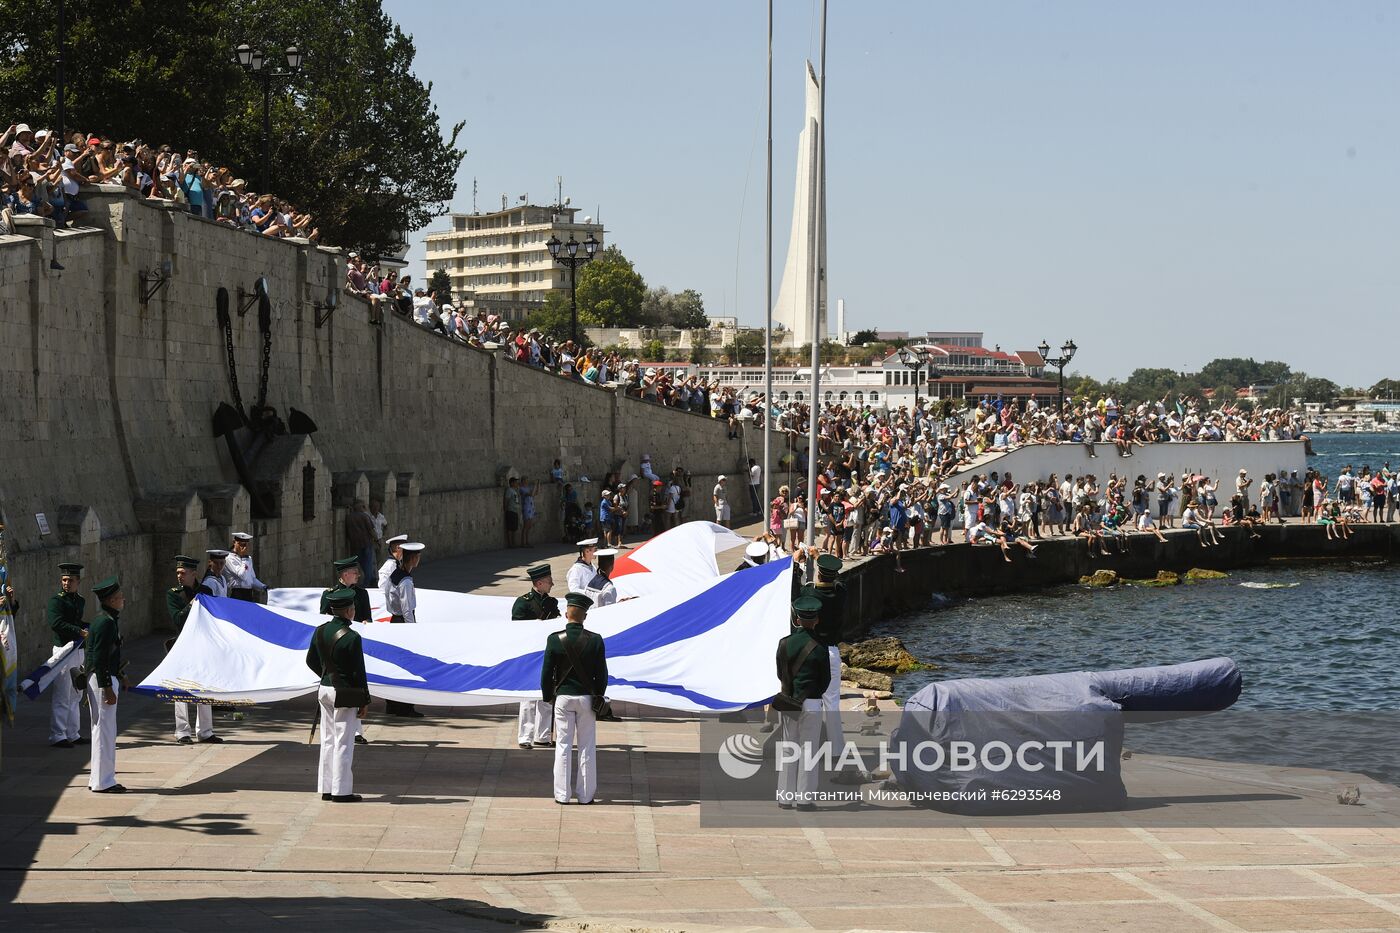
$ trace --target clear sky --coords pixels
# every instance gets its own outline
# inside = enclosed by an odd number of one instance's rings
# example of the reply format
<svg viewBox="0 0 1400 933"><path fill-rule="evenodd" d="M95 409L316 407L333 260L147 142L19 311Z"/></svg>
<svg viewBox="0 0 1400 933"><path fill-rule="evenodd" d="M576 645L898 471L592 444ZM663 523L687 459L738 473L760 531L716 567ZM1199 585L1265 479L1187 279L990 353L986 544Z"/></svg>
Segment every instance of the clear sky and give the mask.
<svg viewBox="0 0 1400 933"><path fill-rule="evenodd" d="M1218 355L1277 359L1348 386L1399 376L1396 300L1400 292L1400 7L1388 2L1023 2L965 3L832 0L828 30L827 160L830 297L846 299L847 328L984 330L988 343L1016 349L1073 338L1081 349L1073 367L1105 379L1145 365L1193 369ZM763 323L765 2L756 0L498 3L386 0L385 8L417 42L417 74L430 81L444 124L466 120L455 210L471 211L473 177L482 211L527 193L534 203L551 203L559 174L567 197L600 219L649 284L701 290L708 312ZM786 253L805 58L818 55L817 3L778 0L774 57L774 291ZM422 275L421 231L409 257Z"/></svg>

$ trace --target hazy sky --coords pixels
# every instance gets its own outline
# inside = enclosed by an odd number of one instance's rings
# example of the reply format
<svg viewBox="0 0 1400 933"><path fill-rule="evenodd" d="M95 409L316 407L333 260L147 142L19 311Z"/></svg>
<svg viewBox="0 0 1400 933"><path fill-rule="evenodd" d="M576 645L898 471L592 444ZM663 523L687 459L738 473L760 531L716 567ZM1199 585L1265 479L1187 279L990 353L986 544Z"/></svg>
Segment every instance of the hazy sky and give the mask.
<svg viewBox="0 0 1400 933"><path fill-rule="evenodd" d="M1268 357L1348 385L1399 376L1395 306L1400 289L1400 8L1386 2L968 3L833 1L829 13L827 122L830 298L846 299L848 329L978 329L1008 349L1073 338L1081 348L1074 367L1101 377L1124 376L1137 366L1193 368L1216 356ZM700 289L710 314L736 314L746 323L763 323L765 3L760 0L481 3L387 0L385 9L417 40L419 76L431 81L444 124L466 120L455 210L471 211L474 176L481 210L499 209L501 195L549 204L561 174L565 195L601 220L650 285ZM805 60L818 54L816 3L779 0L774 53L774 291L786 252ZM421 232L410 256L421 275Z"/></svg>

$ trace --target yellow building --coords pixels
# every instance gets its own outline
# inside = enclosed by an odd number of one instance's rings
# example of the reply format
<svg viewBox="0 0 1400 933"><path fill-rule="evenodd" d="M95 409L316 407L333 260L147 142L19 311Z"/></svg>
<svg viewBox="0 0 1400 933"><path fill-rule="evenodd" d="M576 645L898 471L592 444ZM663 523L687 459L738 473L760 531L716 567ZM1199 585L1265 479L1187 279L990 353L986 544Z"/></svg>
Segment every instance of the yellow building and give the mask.
<svg viewBox="0 0 1400 933"><path fill-rule="evenodd" d="M573 237L582 255L584 242L591 234L602 249L604 227L587 215L578 221L576 208L558 205L540 206L527 204L495 212L449 215L450 230L427 233L425 240L427 276L430 280L436 270L444 270L451 279L454 300L510 321L521 321L542 305L549 290L568 290L570 271L553 260L546 245L553 236L566 243Z"/></svg>

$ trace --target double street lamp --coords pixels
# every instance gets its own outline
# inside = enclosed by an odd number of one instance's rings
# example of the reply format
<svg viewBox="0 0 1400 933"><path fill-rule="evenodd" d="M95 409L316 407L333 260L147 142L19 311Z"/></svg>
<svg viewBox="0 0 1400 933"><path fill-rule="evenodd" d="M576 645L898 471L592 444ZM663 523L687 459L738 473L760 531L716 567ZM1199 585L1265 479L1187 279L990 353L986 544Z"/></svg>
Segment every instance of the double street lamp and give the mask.
<svg viewBox="0 0 1400 933"><path fill-rule="evenodd" d="M1077 349L1075 343L1071 340L1066 341L1061 348L1059 357L1050 357L1051 346L1043 339L1037 349L1046 365L1057 367L1059 372L1058 413L1063 417L1064 401L1064 369L1072 359Z"/></svg>
<svg viewBox="0 0 1400 933"><path fill-rule="evenodd" d="M554 261L570 270L571 330L571 338L575 345L579 344L576 292L577 270L594 258L600 243L590 232L581 245L572 234L567 242L563 242L557 236L552 236L547 243L548 250ZM579 255L580 245L584 251L583 255Z"/></svg>
<svg viewBox="0 0 1400 933"><path fill-rule="evenodd" d="M931 369L927 380L931 383L939 377L932 369L931 361L924 352L913 350L907 347L901 347L897 352L897 357L902 364L911 370L914 389L914 399L913 416L916 426L918 421L919 379L920 372L926 365Z"/></svg>
<svg viewBox="0 0 1400 933"><path fill-rule="evenodd" d="M271 188L270 149L271 124L270 119L270 96L272 83L294 77L300 73L305 55L295 44L287 47L283 53L286 63L286 69L273 65L269 56L245 43L241 43L235 48L236 61L249 76L263 83L263 162L260 186L262 193L269 193Z"/></svg>

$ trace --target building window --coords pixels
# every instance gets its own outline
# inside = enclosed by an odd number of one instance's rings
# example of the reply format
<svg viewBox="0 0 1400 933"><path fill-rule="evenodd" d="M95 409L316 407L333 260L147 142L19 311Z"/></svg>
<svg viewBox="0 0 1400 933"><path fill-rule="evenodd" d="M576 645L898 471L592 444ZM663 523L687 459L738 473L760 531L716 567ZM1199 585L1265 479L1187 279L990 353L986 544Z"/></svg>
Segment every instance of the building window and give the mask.
<svg viewBox="0 0 1400 933"><path fill-rule="evenodd" d="M879 393L873 390L870 394L869 399L872 404L876 404L879 400Z"/></svg>
<svg viewBox="0 0 1400 933"><path fill-rule="evenodd" d="M862 392L855 392L854 395L854 401L857 406L862 405L864 401Z"/></svg>

